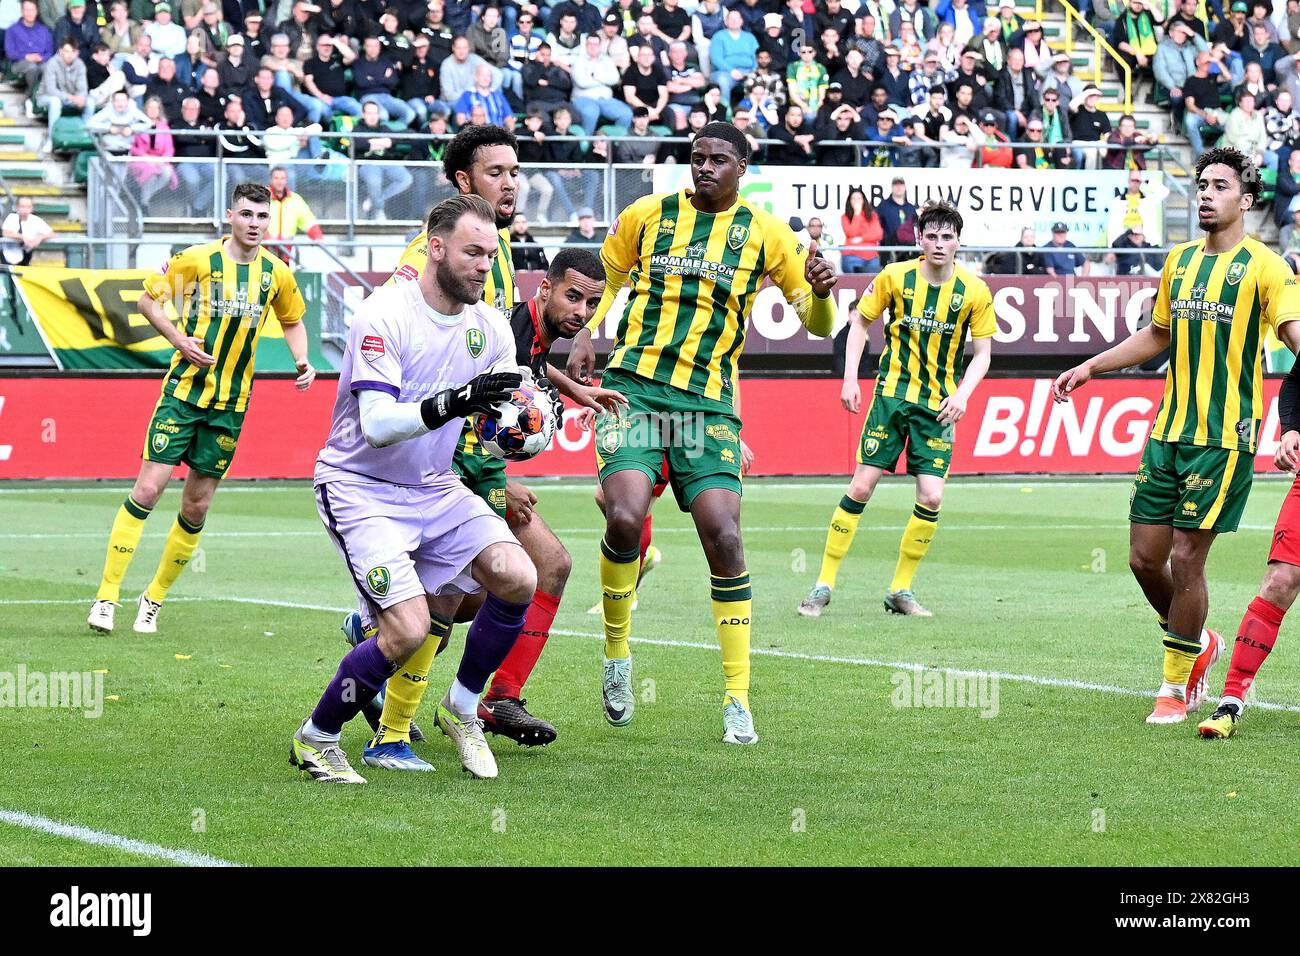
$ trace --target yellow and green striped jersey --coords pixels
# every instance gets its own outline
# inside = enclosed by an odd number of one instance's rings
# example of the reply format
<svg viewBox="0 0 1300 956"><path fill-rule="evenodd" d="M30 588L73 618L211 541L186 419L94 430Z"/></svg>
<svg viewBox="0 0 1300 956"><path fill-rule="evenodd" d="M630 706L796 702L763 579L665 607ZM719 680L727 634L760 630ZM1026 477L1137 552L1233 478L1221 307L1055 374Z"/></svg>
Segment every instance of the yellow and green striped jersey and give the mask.
<svg viewBox="0 0 1300 956"><path fill-rule="evenodd" d="M179 351L173 356L162 392L201 408L242 412L247 409L254 370L254 358L262 324L272 312L283 327L302 321L306 306L291 270L283 261L260 247L254 262L238 263L226 253L224 238L210 243L194 246L179 252L145 283L145 292L159 303L173 302L181 319L180 330L184 335L201 339L204 351L216 358L213 365L202 369L187 362Z"/></svg>
<svg viewBox="0 0 1300 956"><path fill-rule="evenodd" d="M924 256L886 266L873 280L859 302L858 311L869 324L889 313L884 330L884 345L878 365L876 394L924 405L937 412L944 398L955 391L964 369L966 336L968 330L972 338L987 338L997 332L992 297L988 284L962 266L956 266L949 280L938 286L929 284L922 275Z"/></svg>
<svg viewBox="0 0 1300 956"><path fill-rule="evenodd" d="M500 229L498 235L498 252L484 288L483 302L508 315L515 305L517 292L515 283L508 229ZM428 258L428 232L421 231L408 245L403 252L396 269L385 284L391 284L400 279L417 279L422 273Z"/></svg>
<svg viewBox="0 0 1300 956"><path fill-rule="evenodd" d="M675 193L648 196L629 205L613 223L600 253L607 271L607 299L628 281L632 290L617 329L614 348L606 365L732 405L734 392L732 381L744 343L745 319L764 276L771 278L797 310L806 310L813 293L803 274L807 253L787 224L743 199L721 214L700 212L691 204L692 189ZM598 326L608 308L604 300L590 326Z"/></svg>
<svg viewBox="0 0 1300 956"><path fill-rule="evenodd" d="M1170 332L1170 356L1163 399L1150 437L1163 441L1255 452L1259 421L1264 413L1261 350L1267 328L1275 332L1284 323L1300 318L1300 285L1283 259L1257 240L1249 236L1231 250L1217 255L1206 255L1204 238L1176 246L1166 259L1152 317L1153 325Z"/></svg>

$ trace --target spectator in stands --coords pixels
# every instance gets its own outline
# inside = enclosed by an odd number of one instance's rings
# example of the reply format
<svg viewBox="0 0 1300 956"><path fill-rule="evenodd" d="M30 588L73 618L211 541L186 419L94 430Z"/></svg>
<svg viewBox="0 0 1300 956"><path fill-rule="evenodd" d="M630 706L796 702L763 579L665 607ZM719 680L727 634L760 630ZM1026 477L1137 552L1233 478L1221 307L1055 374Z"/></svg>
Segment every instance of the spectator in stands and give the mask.
<svg viewBox="0 0 1300 956"><path fill-rule="evenodd" d="M1108 116L1098 106L1103 93L1096 87L1088 84L1070 103L1071 115L1070 122L1074 142L1099 144L1105 141L1112 129ZM1076 168L1096 169L1101 167L1106 150L1098 148L1085 149L1075 148Z"/></svg>
<svg viewBox="0 0 1300 956"><path fill-rule="evenodd" d="M357 175L363 196L361 213L380 222L388 218L386 208L389 201L410 187L413 180L409 171L400 163L401 153L389 130L382 124L379 104L374 100L363 103L361 121L354 126L355 152L358 159L371 161L358 165Z"/></svg>
<svg viewBox="0 0 1300 956"><path fill-rule="evenodd" d="M1054 54L1043 35L1042 25L1037 20L1025 19L1023 23L1021 32L1013 36L1009 47L1022 49L1024 57L1024 66L1041 79L1050 71Z"/></svg>
<svg viewBox="0 0 1300 956"><path fill-rule="evenodd" d="M535 215L544 222L549 220L551 200L554 194L554 187L542 169L534 168L549 161L549 148L545 131L545 114L542 106L535 104L528 107L523 129L518 134L518 157L521 165L516 202L516 210L525 211L529 196L536 194Z"/></svg>
<svg viewBox="0 0 1300 956"><path fill-rule="evenodd" d="M174 58L184 52L188 38L183 26L172 21L172 11L170 3L164 2L155 5L153 21L144 27L144 31L151 39L152 47L159 55Z"/></svg>
<svg viewBox="0 0 1300 956"><path fill-rule="evenodd" d="M455 104L464 93L474 88L478 67L489 64L479 56L471 52L468 39L463 36L458 36L453 40L451 56L441 62L439 68L440 98L444 103ZM493 82L493 88L499 87L499 82Z"/></svg>
<svg viewBox="0 0 1300 956"><path fill-rule="evenodd" d="M510 229L512 264L515 271L544 271L548 266L547 258L544 251L529 230L529 220L523 212L516 212L512 219Z"/></svg>
<svg viewBox="0 0 1300 956"><path fill-rule="evenodd" d="M1069 150L1053 149L1048 148L1044 139L1044 128L1042 118L1037 114L1033 114L1024 129L1025 145L1015 148L1013 152L1014 163L1017 168L1034 169L1044 169L1061 168L1064 158L1070 156Z"/></svg>
<svg viewBox="0 0 1300 956"><path fill-rule="evenodd" d="M845 102L859 109L865 106L869 101L872 87L871 75L864 69L864 57L859 49L851 49L845 54L845 66L831 77L832 83L839 83L843 92Z"/></svg>
<svg viewBox="0 0 1300 956"><path fill-rule="evenodd" d="M4 241L1 247L5 263L12 267L29 265L35 250L54 235L53 229L42 219L33 213L34 203L30 196L18 196L13 210L5 218L0 228Z"/></svg>
<svg viewBox="0 0 1300 956"><path fill-rule="evenodd" d="M900 65L901 55L897 46L893 42L884 48L884 63L876 75L876 84L884 88L886 92L886 100L887 104L905 106L910 102L909 88L910 74L902 69Z"/></svg>
<svg viewBox="0 0 1300 956"><path fill-rule="evenodd" d="M490 65L483 62L476 71L474 88L465 91L453 105L454 116L457 126L465 126L475 106L481 106L485 111L487 123L499 126L504 124L506 116L513 113L504 95L498 90L494 91L492 87L493 73Z"/></svg>
<svg viewBox="0 0 1300 956"><path fill-rule="evenodd" d="M1073 74L1073 65L1069 55L1064 53L1059 53L1053 59L1052 69L1040 84L1040 94L1049 89L1057 90L1063 103L1070 104L1082 90L1082 85Z"/></svg>
<svg viewBox="0 0 1300 956"><path fill-rule="evenodd" d="M242 93L244 112L248 122L254 129L265 130L274 125L277 112L282 107L287 107L291 110L295 125L304 118L305 112L284 90L275 85L274 72L268 67L260 67L255 73L252 86Z"/></svg>
<svg viewBox="0 0 1300 956"><path fill-rule="evenodd" d="M1107 141L1113 148L1107 150L1104 162L1105 167L1111 169L1146 169L1145 153L1158 141L1153 137L1138 132L1135 117L1126 113L1120 120L1118 127L1107 137Z"/></svg>
<svg viewBox="0 0 1300 956"><path fill-rule="evenodd" d="M191 90L199 89L203 72L210 69L202 60L203 43L201 35L196 31L187 36L186 49L174 60L178 81Z"/></svg>
<svg viewBox="0 0 1300 956"><path fill-rule="evenodd" d="M427 129L429 136L417 142L409 157L412 161L441 163L447 145L452 137L449 131L449 115L445 107L440 104L433 107L430 111Z"/></svg>
<svg viewBox="0 0 1300 956"><path fill-rule="evenodd" d="M298 125L300 119L289 105L283 105L277 110L274 123L262 137L263 148L268 162L282 164L298 159L320 159L322 151L318 134L322 131L319 124ZM296 184L296 167L289 167L290 185Z"/></svg>
<svg viewBox="0 0 1300 956"><path fill-rule="evenodd" d="M400 80L397 64L382 53L380 39L375 36L367 36L363 42L363 56L354 62L352 69L354 92L364 108L365 104L373 102L378 106L382 117L396 122L404 128L410 125L416 114L414 109L395 96ZM467 42L462 38L458 38L458 42Z"/></svg>
<svg viewBox="0 0 1300 956"><path fill-rule="evenodd" d="M1229 113L1225 122L1221 145L1234 147L1250 157L1257 167L1268 166L1276 169L1277 157L1267 152L1268 137L1264 126L1262 114L1256 109L1256 97L1249 90L1241 89L1236 94L1236 108Z"/></svg>
<svg viewBox="0 0 1300 956"><path fill-rule="evenodd" d="M946 147L941 152L940 167L954 169L969 169L974 166L977 153L984 141L982 136L973 129L969 115L963 112L955 115L951 127L945 127L941 132L941 141Z"/></svg>
<svg viewBox="0 0 1300 956"><path fill-rule="evenodd" d="M302 92L301 87L304 72L302 62L292 55L287 34L277 33L271 37L269 50L261 57L260 64L262 68L272 71L275 86L282 91L296 106L295 112L310 123L321 123L329 111L324 102Z"/></svg>
<svg viewBox="0 0 1300 956"><path fill-rule="evenodd" d="M997 10L997 16L1002 39L1008 50L1012 47L1012 39L1022 32L1023 22L1016 11L1015 0L1001 0ZM992 9L991 2L987 8Z"/></svg>
<svg viewBox="0 0 1300 956"><path fill-rule="evenodd" d="M438 68L430 53L430 40L425 34L416 34L412 41L412 57L402 71L399 89L399 94L404 101L416 114L416 125L424 127L427 123L430 110L441 103L438 99Z"/></svg>
<svg viewBox="0 0 1300 956"><path fill-rule="evenodd" d="M1272 19L1273 11L1272 0L1250 0L1250 16L1246 23L1248 31L1252 32L1257 25L1265 29L1269 42L1279 42L1280 36L1278 28Z"/></svg>
<svg viewBox="0 0 1300 956"><path fill-rule="evenodd" d="M1168 18L1164 25L1164 31L1167 36L1174 22L1181 22L1187 25L1193 35L1209 42L1210 34L1207 22L1199 15L1198 10L1201 0L1178 0L1176 11ZM1205 9L1209 10L1208 4Z"/></svg>
<svg viewBox="0 0 1300 956"><path fill-rule="evenodd" d="M509 38L509 58L506 66L503 70L504 76L503 83L509 86L517 98L524 100L522 77L527 64L535 58L544 38L543 31L535 29L536 21L534 14L530 12L519 12L516 23L516 32Z"/></svg>
<svg viewBox="0 0 1300 956"><path fill-rule="evenodd" d="M1155 277L1160 276L1161 256L1139 251L1155 248L1152 244L1146 241L1144 226L1139 222L1112 241L1112 248L1126 250L1140 250L1135 253L1120 253L1112 252L1105 255L1104 261L1113 267L1115 276L1142 276Z"/></svg>
<svg viewBox="0 0 1300 956"><path fill-rule="evenodd" d="M707 77L711 71L710 49L712 38L719 32L725 29L725 13L720 0L701 0L691 16L691 42L695 47L700 70ZM744 5L742 2L742 20Z"/></svg>
<svg viewBox="0 0 1300 956"><path fill-rule="evenodd" d="M595 223L595 215L593 209L589 207L582 207L577 212L577 225L565 236L564 245L598 245L604 241L603 231L597 229Z"/></svg>
<svg viewBox="0 0 1300 956"><path fill-rule="evenodd" d="M550 162L559 166L546 171L546 176L554 188L554 195L559 199L562 211L567 218L573 218L580 203L575 203L573 194L579 190L583 193L580 205L593 205L599 174L579 168L584 161L582 144L574 139L550 139ZM558 106L552 112L553 133L555 137L573 136L572 125L573 115L569 106Z"/></svg>
<svg viewBox="0 0 1300 956"><path fill-rule="evenodd" d="M1211 56L1207 49L1196 54L1194 73L1185 80L1182 88L1184 112L1182 129L1192 147L1193 154L1198 155L1206 150L1201 130L1202 125L1219 126L1220 87L1227 77L1223 70L1218 73L1217 78L1210 75Z"/></svg>
<svg viewBox="0 0 1300 956"><path fill-rule="evenodd" d="M264 158L260 135L247 121L241 100L233 95L226 101L224 115L218 127L217 149L219 157L228 160L239 160L256 161ZM254 165L230 164L226 168L227 180L235 184L261 177Z"/></svg>
<svg viewBox="0 0 1300 956"><path fill-rule="evenodd" d="M625 71L632 62L626 37L622 34L621 27L622 20L618 13L612 11L604 17L599 35L601 42L601 52L608 55L620 72Z"/></svg>
<svg viewBox="0 0 1300 956"><path fill-rule="evenodd" d="M201 121L203 125L215 127L219 125L224 118L226 105L230 98L221 88L221 83L218 71L210 69L202 77L198 98L201 105Z"/></svg>
<svg viewBox="0 0 1300 956"><path fill-rule="evenodd" d="M937 35L937 19L934 12L929 8L920 4L918 0L905 0L898 4L889 15L888 24L888 35L895 38L900 36L904 21L911 24L918 38L927 41Z"/></svg>
<svg viewBox="0 0 1300 956"><path fill-rule="evenodd" d="M1291 268L1293 273L1300 274L1300 207L1291 212L1291 219L1281 230L1279 242L1280 252Z"/></svg>
<svg viewBox="0 0 1300 956"><path fill-rule="evenodd" d="M87 125L90 132L99 134L101 147L111 155L122 156L130 152L134 136L137 132L149 128L150 122L143 112L134 104L126 90L120 89L112 94L110 105L93 115Z"/></svg>
<svg viewBox="0 0 1300 956"><path fill-rule="evenodd" d="M883 63L885 39L884 33L880 26L881 21L879 17L866 11L867 5L861 4L852 37L846 43L846 63L848 51L856 50L863 55L863 69L871 74L874 81L874 74Z"/></svg>
<svg viewBox="0 0 1300 956"><path fill-rule="evenodd" d="M563 0L552 7L547 23L548 30L556 33L561 19L571 14L575 19L575 27L578 32L584 35L599 33L601 24L602 13L595 5L587 0Z"/></svg>
<svg viewBox="0 0 1300 956"><path fill-rule="evenodd" d="M1272 93L1276 86L1271 86L1264 80L1262 68L1258 62L1250 62L1245 65L1244 81L1233 92L1240 93L1243 89L1251 92L1255 97L1256 106L1261 112L1270 104Z"/></svg>
<svg viewBox="0 0 1300 956"><path fill-rule="evenodd" d="M685 129L675 134L688 137L688 141L681 143L662 142L657 152L656 163L677 163L686 164L690 163L691 141L708 122L707 114L702 103L697 103L689 111ZM737 108L737 116L744 112L746 125L745 129L752 135L752 114ZM753 154L750 159L751 163L757 163L758 159ZM736 122L737 128L740 128L740 123Z"/></svg>
<svg viewBox="0 0 1300 956"><path fill-rule="evenodd" d="M805 114L801 107L796 104L789 104L786 108L782 123L776 128L769 130L768 138L777 142L767 146L767 162L774 165L810 165L814 151L813 147L814 135L804 130Z"/></svg>
<svg viewBox="0 0 1300 956"><path fill-rule="evenodd" d="M523 84L525 104L536 104L552 110L555 105L568 102L572 88L572 81L568 72L552 61L552 46L544 41L538 48L536 58L525 65Z"/></svg>
<svg viewBox="0 0 1300 956"><path fill-rule="evenodd" d="M743 16L734 8L726 14L724 30L714 35L711 42L710 59L713 70L711 77L720 90L723 103L730 108L733 89L744 80L745 76L756 68L756 53L759 45L753 34L743 30Z"/></svg>
<svg viewBox="0 0 1300 956"><path fill-rule="evenodd" d="M92 49L89 61L86 65L90 104L96 110L101 109L109 103L114 92L125 87L125 75L119 70L113 68L111 53L107 45L100 42Z"/></svg>
<svg viewBox="0 0 1300 956"><path fill-rule="evenodd" d="M918 213L917 207L907 199L905 179L901 176L896 176L892 178L890 195L886 197L875 207L883 228L882 246L895 246L899 245L912 246L916 240L915 225ZM890 260L910 258L910 252L905 251L899 254L890 254Z"/></svg>
<svg viewBox="0 0 1300 956"><path fill-rule="evenodd" d="M163 112L162 103L157 97L146 100L143 111L151 128L138 131L133 138L129 154L136 158L129 165L129 171L139 190L139 201L146 209L158 191L165 189L175 189L179 183L171 162L167 162L175 153L169 125Z"/></svg>
<svg viewBox="0 0 1300 956"><path fill-rule="evenodd" d="M1268 84L1276 84L1276 62L1287 55L1280 43L1270 35L1268 29L1262 24L1255 24L1251 29L1251 41L1242 52L1244 66L1248 68L1250 63L1258 63L1261 68L1264 81Z"/></svg>
<svg viewBox="0 0 1300 956"><path fill-rule="evenodd" d="M1018 141L1020 133L1027 124L1029 116L1040 108L1038 94L1037 77L1033 71L1025 68L1024 51L1015 47L1008 49L1006 65L995 81L991 105L1004 115L1006 123L1006 130L1010 139Z"/></svg>
<svg viewBox="0 0 1300 956"><path fill-rule="evenodd" d="M983 11L985 6L982 2L978 11L966 0L939 0L935 10L935 14L941 25L945 23L954 26L956 42L964 46L980 36L983 22Z"/></svg>
<svg viewBox="0 0 1300 956"><path fill-rule="evenodd" d="M701 93L707 82L703 73L688 62L689 47L685 42L676 42L670 45L666 88L668 95L668 107L674 130L679 131L685 129L688 116L692 107L699 102Z"/></svg>
<svg viewBox="0 0 1300 956"><path fill-rule="evenodd" d="M56 47L60 47L66 39L72 39L77 45L80 55L85 59L89 59L90 53L100 41L99 29L93 15L88 15L87 11L86 0L69 0L65 14L58 21L53 32L53 37Z"/></svg>
<svg viewBox="0 0 1300 956"><path fill-rule="evenodd" d="M899 146L911 146L913 142L908 135L911 131L905 123L903 129L899 129L899 114L892 109L886 109L877 114L875 128L868 127L865 137L869 144L863 151L863 165L875 167L886 167L902 165L902 158L899 153ZM909 162L919 162L914 153ZM919 120L909 117L914 120L916 128L919 129Z"/></svg>
<svg viewBox="0 0 1300 956"><path fill-rule="evenodd" d="M614 87L621 79L611 59L600 51L599 36L590 35L585 38L583 53L574 61L572 73L573 91L571 105L578 115L580 123L588 133L594 132L601 120L613 123L626 129L631 124L632 110L626 103L614 98Z"/></svg>
<svg viewBox="0 0 1300 956"><path fill-rule="evenodd" d="M1300 150L1291 150L1287 156L1287 165L1279 170L1275 187L1274 212L1274 221L1280 228L1291 220L1293 211L1300 210Z"/></svg>
<svg viewBox="0 0 1300 956"><path fill-rule="evenodd" d="M1038 253L1018 250L1031 250L1037 247L1034 227L1023 227L1019 241L1011 251L993 254L986 260L985 269L986 274L1040 276L1044 274L1044 269Z"/></svg>
<svg viewBox="0 0 1300 956"><path fill-rule="evenodd" d="M833 28L828 28L821 34L817 59L827 72L829 77L843 69L845 52L843 46L843 41Z"/></svg>
<svg viewBox="0 0 1300 956"><path fill-rule="evenodd" d="M1300 48L1300 0L1287 0L1286 7L1287 36L1291 39L1284 41L1284 46L1289 54L1295 54Z"/></svg>
<svg viewBox="0 0 1300 956"><path fill-rule="evenodd" d="M1006 36L1004 37L999 19L991 16L984 19L981 34L969 42L967 47L981 54L984 60L986 76L992 81L1002 70L1006 64L1006 56L1008 48Z"/></svg>
<svg viewBox="0 0 1300 956"><path fill-rule="evenodd" d="M152 42L148 34L142 33L137 39L134 51L129 55L121 59L120 65L126 77L130 94L138 102L142 102L146 87L150 79L156 75L161 58L152 48Z"/></svg>
<svg viewBox="0 0 1300 956"><path fill-rule="evenodd" d="M744 90L751 84L760 82L764 84L772 95L782 103L786 101L784 66L779 72L774 68L771 55L765 50L759 49L755 56L755 69L747 74L741 85Z"/></svg>
<svg viewBox="0 0 1300 956"><path fill-rule="evenodd" d="M108 21L100 30L100 38L110 49L115 66L119 66L121 59L132 53L142 29L139 25L131 21L128 16L128 6L125 0L113 0L108 9L109 14Z"/></svg>
<svg viewBox="0 0 1300 956"><path fill-rule="evenodd" d="M772 6L780 8L779 14L782 18L782 32L791 36L799 36L804 43L811 39L811 18L807 16L802 0L784 0L783 4L775 2ZM766 25L767 16L763 19Z"/></svg>
<svg viewBox="0 0 1300 956"><path fill-rule="evenodd" d="M841 228L845 239L841 249L841 271L846 274L877 273L881 267L879 248L885 236L884 224L878 212L867 203L864 191L856 186L849 190L841 219Z"/></svg>
<svg viewBox="0 0 1300 956"><path fill-rule="evenodd" d="M250 58L260 62L270 51L267 38L262 29L264 20L261 14L254 8L244 13L242 34L245 38L246 44L246 53Z"/></svg>
<svg viewBox="0 0 1300 956"><path fill-rule="evenodd" d="M275 32L284 34L289 38L290 48L294 57L303 61L309 60L317 38L322 34L331 34L335 36L363 36L364 32L353 34L344 33L329 26L333 21L329 9L323 10L315 4L297 0L292 6L288 18L282 19L275 26ZM283 7L283 2L276 7L278 17Z"/></svg>
<svg viewBox="0 0 1300 956"><path fill-rule="evenodd" d="M35 0L22 0L20 19L4 31L4 45L5 59L9 61L9 68L18 78L25 88L35 90L39 84L45 62L54 56L54 41L52 31L38 19L38 6Z"/></svg>
<svg viewBox="0 0 1300 956"><path fill-rule="evenodd" d="M659 146L658 137L649 130L650 119L649 112L644 106L635 106L633 110L633 118L631 127L627 132L628 136L644 140L640 142L624 140L614 144L614 162L625 164L636 164L653 165Z"/></svg>
<svg viewBox="0 0 1300 956"><path fill-rule="evenodd" d="M702 104L708 114L710 122L716 121L729 122L731 117L729 106L724 103L720 88L715 84L710 84L705 90L702 99Z"/></svg>
<svg viewBox="0 0 1300 956"><path fill-rule="evenodd" d="M787 93L790 101L801 108L806 116L810 118L816 114L822 103L829 83L829 79L826 69L816 61L816 48L809 43L805 43L800 49L799 62L790 64L787 68Z"/></svg>
<svg viewBox="0 0 1300 956"><path fill-rule="evenodd" d="M660 122L669 100L668 77L654 55L653 49L647 45L636 47L635 62L622 74L621 81L623 99L633 110L634 119L638 106L647 110L648 122ZM679 57L684 66L685 54L685 45L677 41ZM701 76L700 85L704 84Z"/></svg>
<svg viewBox="0 0 1300 956"><path fill-rule="evenodd" d="M228 37L225 55L219 59L216 70L221 81L221 89L229 96L239 96L251 83L258 66L257 62L246 56L246 41L242 34L236 33Z"/></svg>
<svg viewBox="0 0 1300 956"><path fill-rule="evenodd" d="M1211 38L1211 43L1215 46L1222 46L1232 54L1232 64L1233 83L1239 82L1243 65L1242 58L1249 41L1249 33L1246 24L1248 7L1244 0L1233 0L1227 17L1219 23Z"/></svg>
<svg viewBox="0 0 1300 956"><path fill-rule="evenodd" d="M578 32L575 16L571 13L559 18L559 29L547 33L547 42L551 45L554 59L556 63L567 70L571 70L574 61L581 51L582 43L582 34Z"/></svg>
<svg viewBox="0 0 1300 956"><path fill-rule="evenodd" d="M973 127L979 114L987 106L975 101L976 92L974 87L967 85L960 85L955 87L952 102L950 107L954 118L959 115L964 115Z"/></svg>
<svg viewBox="0 0 1300 956"><path fill-rule="evenodd" d="M305 92L325 105L322 115L322 122L328 122L333 114L342 114L355 117L361 116L361 103L351 95L346 73L347 67L356 60L356 55L345 37L332 37L322 32L315 40L315 56L303 65L303 87Z"/></svg>
<svg viewBox="0 0 1300 956"><path fill-rule="evenodd" d="M859 112L853 107L843 103L830 114L828 125L824 126L820 133L815 134L819 140L830 141L860 141L866 139L866 133L860 122ZM828 142L821 142L817 148L818 164L823 165L841 167L855 167L861 165L861 148L857 145L832 145Z"/></svg>
<svg viewBox="0 0 1300 956"><path fill-rule="evenodd" d="M201 21L198 30L204 42L206 62L211 66L219 66L223 52L228 49L230 39L236 34L224 20L221 7L211 0L206 0L200 10Z"/></svg>
<svg viewBox="0 0 1300 956"><path fill-rule="evenodd" d="M169 125L179 119L183 100L190 94L191 90L181 83L177 77L174 61L166 56L159 60L157 75L150 78L145 90L145 99L156 98L160 100Z"/></svg>
<svg viewBox="0 0 1300 956"><path fill-rule="evenodd" d="M175 166L179 181L184 185L183 195L185 199L187 214L195 217L210 216L212 169L205 161L215 156L216 144L214 137L195 135L198 131L210 128L202 125L200 117L200 104L197 97L191 96L182 101L181 118L172 127L174 158L178 160L194 160L194 162L176 162Z"/></svg>
<svg viewBox="0 0 1300 956"><path fill-rule="evenodd" d="M930 51L924 55L921 66L910 71L909 88L910 97L908 105L921 108L929 103L931 92L935 87L946 88L949 76L940 66L939 56L938 52ZM956 76L956 68L951 75Z"/></svg>
<svg viewBox="0 0 1300 956"><path fill-rule="evenodd" d="M44 65L38 102L46 108L49 134L42 151L48 155L53 150L53 135L55 126L66 109L88 120L93 115L94 109L90 101L86 67L80 57L77 41L68 37L60 47L58 54L48 59Z"/></svg>
<svg viewBox="0 0 1300 956"><path fill-rule="evenodd" d="M938 35L929 41L922 52L922 63L933 55L935 68L945 74L945 82L955 74L959 66L961 53L965 49L965 45L956 41L952 23L940 22ZM903 50L905 62L907 59L907 51ZM917 71L914 66L913 73Z"/></svg>
<svg viewBox="0 0 1300 956"><path fill-rule="evenodd" d="M1117 17L1111 41L1121 57L1137 75L1150 75L1158 44L1155 21L1149 9L1147 0L1129 0L1128 10Z"/></svg>
<svg viewBox="0 0 1300 956"><path fill-rule="evenodd" d="M1059 93L1055 90L1044 90L1041 95L1041 108L1031 116L1031 121L1038 120L1043 128L1042 141L1046 144L1070 143L1073 138L1068 112L1061 105ZM1070 164L1074 163L1071 150L1061 150L1063 154L1071 155Z"/></svg>
<svg viewBox="0 0 1300 956"><path fill-rule="evenodd" d="M819 36L828 28L836 31L840 42L846 44L854 34L856 25L853 14L843 8L842 0L822 0L814 16L813 25L814 32Z"/></svg>
<svg viewBox="0 0 1300 956"><path fill-rule="evenodd" d="M1073 242L1068 239L1068 226L1063 222L1058 221L1052 227L1052 240L1042 247L1041 259L1046 273L1053 276L1074 276L1081 269L1086 275L1086 260L1083 253L1060 251L1077 248Z"/></svg>
<svg viewBox="0 0 1300 956"><path fill-rule="evenodd" d="M1297 123L1297 118L1293 110L1293 98L1289 89L1281 89L1276 94L1273 102L1264 113L1264 121L1268 139L1267 149L1280 155L1283 150L1289 151L1300 145L1300 127Z"/></svg>
<svg viewBox="0 0 1300 956"><path fill-rule="evenodd" d="M992 110L986 110L980 115L979 128L984 140L983 144L977 152L975 166L982 167L1011 168L1014 162L1014 151L1009 145L1009 137L998 128L998 114Z"/></svg>
<svg viewBox="0 0 1300 956"><path fill-rule="evenodd" d="M651 13L655 26L655 34L668 46L675 42L687 42L691 35L691 21L690 14L681 8L679 0L660 0Z"/></svg>
<svg viewBox="0 0 1300 956"><path fill-rule="evenodd" d="M500 24L500 11L497 7L486 6L475 23L470 26L466 34L471 46L471 50L485 60L492 66L499 68L506 66L510 58L510 44L505 30Z"/></svg>

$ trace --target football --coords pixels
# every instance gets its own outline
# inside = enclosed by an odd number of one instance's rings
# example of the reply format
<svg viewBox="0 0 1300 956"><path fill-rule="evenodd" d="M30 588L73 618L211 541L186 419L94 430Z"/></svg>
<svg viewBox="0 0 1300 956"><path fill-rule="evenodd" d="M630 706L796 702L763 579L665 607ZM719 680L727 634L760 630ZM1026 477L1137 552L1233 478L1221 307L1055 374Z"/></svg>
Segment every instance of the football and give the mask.
<svg viewBox="0 0 1300 956"><path fill-rule="evenodd" d="M552 400L545 391L526 382L508 398L496 406L496 417L484 414L476 414L473 428L477 438L489 454L497 458L512 461L523 461L533 457L548 447L556 427L555 412Z"/></svg>

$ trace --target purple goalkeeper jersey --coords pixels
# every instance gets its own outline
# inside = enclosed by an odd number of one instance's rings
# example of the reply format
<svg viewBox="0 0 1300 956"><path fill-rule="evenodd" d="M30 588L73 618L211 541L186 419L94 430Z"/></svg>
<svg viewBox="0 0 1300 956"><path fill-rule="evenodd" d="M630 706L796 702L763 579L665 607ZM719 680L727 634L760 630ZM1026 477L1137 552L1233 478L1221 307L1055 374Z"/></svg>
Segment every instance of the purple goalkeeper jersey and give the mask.
<svg viewBox="0 0 1300 956"><path fill-rule="evenodd" d="M377 288L355 310L342 363L330 434L317 459L314 483L362 479L408 486L433 485L451 475L451 462L464 422L455 420L427 434L376 449L365 442L360 423L358 392L372 389L388 393L402 403L418 402L446 389L461 387L484 371L517 369L512 329L500 311L481 303L465 306L457 317L442 316L427 305L417 282L403 282Z"/></svg>

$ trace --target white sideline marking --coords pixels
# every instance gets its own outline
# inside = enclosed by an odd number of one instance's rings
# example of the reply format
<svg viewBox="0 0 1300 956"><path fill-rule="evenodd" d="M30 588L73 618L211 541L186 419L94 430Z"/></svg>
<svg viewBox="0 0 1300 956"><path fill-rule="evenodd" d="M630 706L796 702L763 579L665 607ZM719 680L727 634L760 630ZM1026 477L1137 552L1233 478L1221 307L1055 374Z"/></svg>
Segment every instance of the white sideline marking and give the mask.
<svg viewBox="0 0 1300 956"><path fill-rule="evenodd" d="M930 671L957 676L982 675L1009 682L1096 692L1120 696L1150 698L1155 692L1070 679L962 668L936 667L919 663L813 654L764 648L751 648L752 655L821 663L915 671ZM248 597L217 596L208 598L188 597L169 599L173 601L218 601L337 613L346 613L356 608L281 601ZM684 648L719 652L716 644L632 637L630 642L652 646ZM87 604L85 600L65 600L0 600L0 605L60 604ZM1300 705L1288 705L1255 700L1249 706L1265 710L1300 713ZM604 638L602 634L553 628L551 634L596 639ZM1216 703L1220 698L1207 695L1206 700Z"/></svg>
<svg viewBox="0 0 1300 956"><path fill-rule="evenodd" d="M23 812L0 809L0 822L27 829L74 840L86 844L108 847L139 856L163 860L188 867L234 867L238 864L205 854L190 851L170 849L157 845L78 825L65 824L48 818Z"/></svg>

